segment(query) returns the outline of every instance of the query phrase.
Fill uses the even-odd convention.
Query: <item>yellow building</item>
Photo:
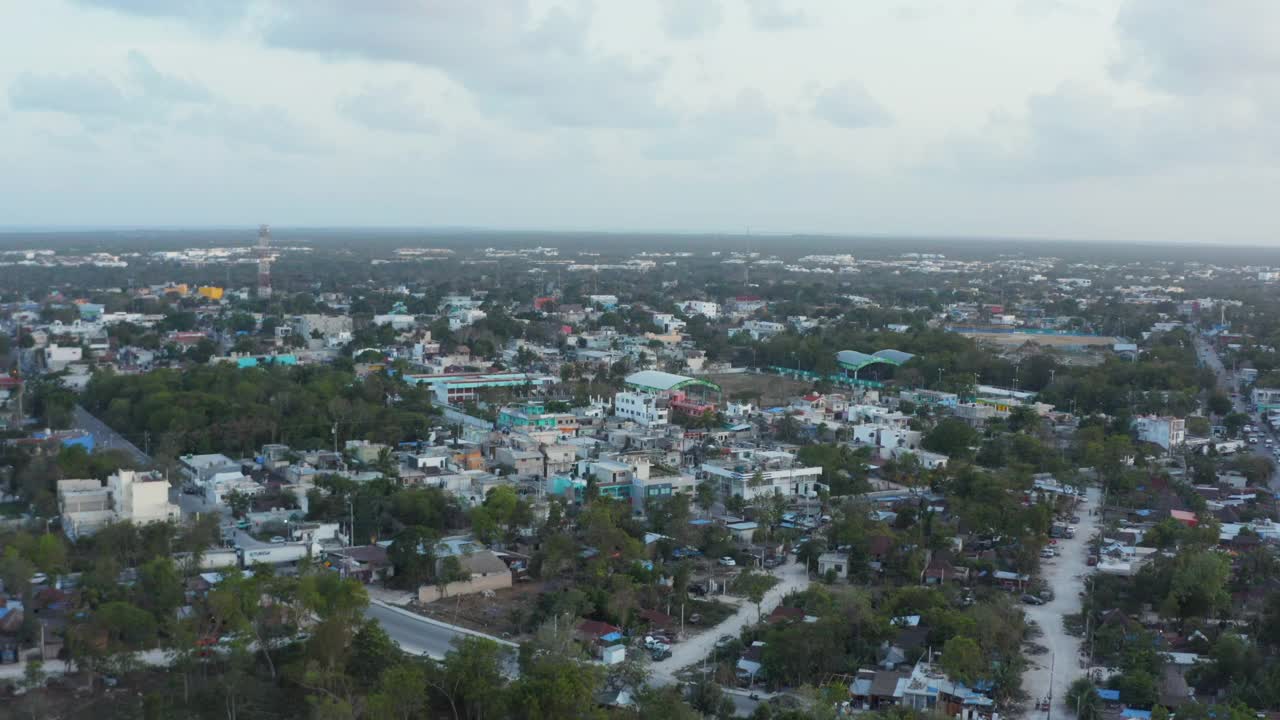
[[[213,286],[200,286],[197,291],[197,295],[216,301],[222,299],[224,294],[224,288]]]

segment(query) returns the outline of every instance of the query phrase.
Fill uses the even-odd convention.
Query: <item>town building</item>
[[[1139,440],[1155,444],[1167,451],[1185,444],[1186,439],[1185,419],[1171,417],[1143,416],[1132,419],[1132,427],[1136,432]]]
[[[700,469],[706,480],[717,484],[723,497],[736,496],[749,500],[764,494],[779,494],[791,496],[815,497],[821,485],[822,468],[798,466],[795,455],[787,452],[750,449],[732,449],[729,459],[709,461],[702,464]]]

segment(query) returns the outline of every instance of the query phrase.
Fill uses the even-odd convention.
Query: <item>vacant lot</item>
[[[721,374],[702,376],[721,386],[726,402],[744,393],[758,394],[761,406],[768,407],[786,404],[790,398],[807,393],[812,387],[810,383],[768,374],[741,373],[743,374]]]
[[[1018,347],[1028,343],[1032,343],[1047,347],[1098,346],[1109,346],[1121,341],[1117,338],[1109,336],[1085,336],[1051,335],[1012,333],[994,333],[966,332],[962,334],[978,342],[1000,346],[1011,346]]]

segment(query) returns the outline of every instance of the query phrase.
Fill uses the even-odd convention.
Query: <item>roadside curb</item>
[[[513,648],[519,648],[518,644],[461,626],[453,625],[415,613],[379,600],[371,600],[370,604],[384,608],[421,622],[462,634],[484,639]]]

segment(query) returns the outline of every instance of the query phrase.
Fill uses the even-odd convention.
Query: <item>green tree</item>
[[[243,518],[248,512],[252,504],[252,499],[249,495],[238,490],[234,490],[224,495],[224,502],[231,510],[234,517],[239,518]]]
[[[944,646],[940,662],[941,666],[952,679],[971,684],[987,675],[988,667],[981,648],[976,641],[970,638],[961,636],[955,636],[948,640]]]
[[[603,718],[605,714],[596,706],[595,695],[602,685],[603,673],[600,667],[582,663],[576,659],[548,653],[534,660],[511,687],[510,717],[526,720],[557,720],[561,718]]]
[[[159,623],[166,624],[174,618],[174,612],[184,603],[184,589],[182,580],[172,560],[167,557],[158,557],[144,564],[138,569],[138,591],[136,595],[136,604],[149,610]]]
[[[351,649],[347,661],[347,672],[361,688],[370,689],[377,687],[383,674],[400,661],[400,649],[376,620],[367,620],[362,623],[352,637]]]
[[[931,430],[926,434],[922,441],[922,446],[927,450],[944,454],[950,457],[958,458],[967,456],[970,452],[969,448],[977,442],[977,432],[961,419],[948,418],[941,421]]]
[[[1225,394],[1219,393],[1214,393],[1208,399],[1206,406],[1211,413],[1220,416],[1224,416],[1231,412],[1232,408],[1231,400]]]
[[[409,662],[403,662],[388,668],[379,678],[378,691],[368,697],[368,716],[370,720],[412,720],[420,716],[427,703],[427,696],[424,690],[427,680],[425,670],[417,664]]]
[[[733,589],[735,593],[740,593],[757,605],[758,620],[762,619],[762,601],[767,593],[778,581],[776,577],[748,570],[740,574],[733,582]]]
[[[497,643],[482,638],[466,637],[455,640],[453,649],[446,655],[439,681],[433,683],[433,687],[444,695],[458,716],[476,720],[502,717],[506,708],[506,681],[503,672],[505,661],[505,650]]]
[[[1068,689],[1066,696],[1066,704],[1074,710],[1079,720],[1100,720],[1103,712],[1103,704],[1095,686],[1088,678],[1081,677],[1072,682]]]

